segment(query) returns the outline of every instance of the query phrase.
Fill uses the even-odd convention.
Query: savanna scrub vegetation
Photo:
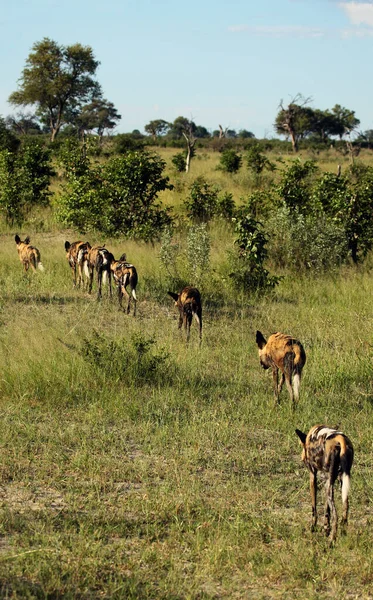
[[[354,123],[332,130],[333,118],[343,119],[343,110],[330,110],[317,141],[314,116],[300,103],[281,108],[278,124],[285,132],[298,131],[296,158],[290,142],[256,140],[247,132],[236,135],[220,127],[215,136],[180,116],[172,125],[160,119],[145,127],[146,137],[137,132],[108,137],[98,109],[99,89],[92,80],[96,61],[88,48],[63,48],[45,39],[30,56],[22,90],[25,94],[35,60],[57,57],[62,70],[74,60],[89,79],[76,87],[81,93],[59,104],[54,88],[35,115],[3,119],[0,124],[0,199],[2,248],[0,268],[1,442],[0,491],[0,595],[5,598],[293,598],[372,598],[373,566],[371,555],[373,426],[372,339],[373,156],[363,141],[348,145],[343,138]],[[349,530],[331,549],[321,527],[312,534],[308,479],[295,429],[306,430],[318,422],[342,428],[355,446]],[[63,243],[80,239],[106,245],[118,258],[124,251],[139,273],[137,318],[126,316],[104,292],[101,302],[72,286]],[[258,328],[266,335],[281,330],[300,339],[307,353],[299,405],[293,411],[285,389],[279,407],[274,404],[271,374],[260,369],[254,335]],[[177,327],[178,315],[167,290],[179,291],[184,284],[198,285],[203,297],[204,334],[201,349],[195,324],[188,347]],[[40,249],[45,273],[23,273],[13,237],[16,231]],[[17,95],[12,100],[25,103],[31,97]],[[336,492],[337,511],[341,514],[340,499]]]

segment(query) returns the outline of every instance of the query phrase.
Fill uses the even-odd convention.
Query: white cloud
[[[353,25],[367,25],[373,27],[373,4],[370,2],[359,2],[353,1],[351,2],[338,2],[339,7],[346,13],[349,19]]]

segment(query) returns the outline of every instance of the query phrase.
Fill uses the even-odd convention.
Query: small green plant
[[[142,333],[133,334],[129,342],[126,338],[112,339],[94,330],[92,336],[83,340],[80,352],[87,361],[97,378],[106,382],[110,381],[114,384],[125,381],[127,385],[143,383],[144,384],[165,381],[167,372],[169,372],[169,354],[162,349],[156,351],[154,347],[156,340],[152,337],[145,337]]]
[[[189,196],[184,203],[186,207],[188,216],[192,220],[198,222],[209,222],[216,213],[218,204],[218,191],[217,187],[210,184],[201,176],[196,179],[191,186]]]
[[[230,173],[236,173],[240,169],[242,162],[242,157],[233,149],[225,149],[221,154],[219,168],[223,171]]]
[[[171,280],[179,279],[178,270],[178,259],[180,255],[180,244],[176,242],[173,235],[173,230],[170,228],[168,228],[163,231],[161,238],[161,241],[159,254],[159,258],[162,266],[167,273]]]
[[[186,168],[186,157],[185,152],[180,152],[172,157],[171,161],[178,172],[185,172]]]
[[[210,252],[211,246],[210,239],[205,222],[197,225],[190,227],[187,237],[187,260],[191,274],[191,282],[198,286],[204,274],[208,271],[210,262]]]
[[[230,275],[234,285],[238,289],[253,292],[260,290],[272,289],[279,283],[280,278],[276,276],[271,276],[269,272],[264,265],[268,255],[266,246],[268,241],[266,236],[263,231],[261,223],[257,221],[249,214],[244,214],[237,218],[235,232],[237,236],[234,242],[238,250],[231,255],[231,262],[233,269]]]
[[[251,144],[246,154],[246,164],[249,170],[253,172],[257,178],[259,177],[265,169],[271,171],[275,170],[275,166],[260,150],[260,146],[257,144]]]
[[[224,192],[221,196],[218,197],[218,202],[217,206],[216,215],[220,217],[227,220],[231,220],[234,215],[236,210],[236,206],[232,194],[228,192]]]

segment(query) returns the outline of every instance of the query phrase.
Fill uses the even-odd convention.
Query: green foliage
[[[260,146],[257,144],[252,144],[247,151],[246,156],[246,162],[248,169],[254,173],[257,177],[260,176],[265,169],[272,171],[275,169],[275,165],[260,151]]]
[[[218,204],[218,188],[208,183],[204,177],[200,176],[193,183],[190,188],[189,197],[185,200],[184,204],[187,210],[188,217],[194,221],[199,222],[209,222],[216,213]]]
[[[344,228],[350,255],[355,263],[363,260],[373,245],[373,168],[359,163],[350,168],[347,176],[343,177],[327,173],[322,176],[315,184],[313,191],[315,202],[322,207],[326,214],[331,216],[338,225]]]
[[[178,153],[172,157],[171,161],[175,167],[178,172],[185,172],[186,168],[186,156],[185,152],[180,152]]]
[[[270,262],[276,267],[289,269],[298,272],[310,270],[315,273],[329,270],[334,270],[346,261],[348,256],[348,249],[345,228],[330,217],[323,213],[305,215],[283,206],[273,212],[266,223],[266,231],[269,237],[268,252]]]
[[[68,180],[58,206],[58,217],[66,225],[75,227],[82,232],[94,230],[113,236],[122,236],[150,241],[159,238],[163,229],[171,224],[172,218],[168,209],[164,209],[156,200],[159,192],[166,189],[172,189],[168,177],[162,176],[165,164],[157,155],[144,152],[129,152],[122,157],[112,156],[105,164],[92,166],[87,158],[77,154],[75,149],[74,153],[65,159]],[[74,165],[76,160],[76,170]]]
[[[19,139],[16,136],[7,126],[5,121],[0,115],[0,151],[5,150],[12,152],[16,151],[20,143]]]
[[[145,140],[141,137],[140,138],[131,134],[117,134],[114,139],[114,148],[116,153],[120,154],[124,154],[131,151],[138,151],[143,149],[145,145]]]
[[[317,170],[317,166],[313,160],[307,160],[303,162],[298,159],[291,162],[291,164],[282,172],[280,181],[277,190],[280,197],[288,208],[295,209],[305,213],[313,209],[312,202],[312,189],[313,177]]]
[[[179,279],[178,268],[178,260],[180,252],[180,245],[174,238],[172,228],[169,227],[164,229],[161,236],[160,242],[159,258],[162,266],[168,275],[171,282]]]
[[[210,263],[210,254],[211,246],[210,237],[205,223],[200,223],[189,228],[187,236],[187,258],[190,273],[189,280],[193,285],[199,285],[203,277],[208,271]]]
[[[34,205],[48,206],[50,193],[49,189],[50,179],[54,172],[51,167],[49,151],[37,143],[29,143],[22,146],[18,152],[12,153],[7,150],[0,151],[0,209],[8,224],[22,225],[26,215]]]
[[[249,214],[242,214],[236,220],[235,233],[237,236],[234,242],[239,250],[230,256],[232,271],[230,275],[234,285],[237,289],[250,292],[263,291],[272,289],[279,283],[280,278],[275,276],[271,276],[265,267],[265,263],[268,253],[266,246],[268,241],[267,237],[263,231],[261,223],[257,221]]]
[[[113,339],[94,330],[90,338],[85,338],[80,348],[80,352],[87,362],[99,381],[122,385],[124,381],[126,386],[143,384],[166,383],[170,374],[170,362],[169,355],[163,348],[157,351],[155,347],[156,341],[153,337],[147,337],[140,333],[132,334],[130,341],[126,338]]]
[[[46,37],[40,42],[35,43],[28,57],[20,79],[20,88],[10,96],[9,102],[16,106],[36,105],[38,118],[51,130],[51,140],[53,141],[60,129],[66,112],[70,110],[76,110],[78,106],[100,95],[101,91],[99,85],[93,78],[99,63],[95,59],[91,48],[76,44],[66,47],[59,45]]]
[[[236,173],[240,169],[242,162],[242,157],[233,149],[225,149],[221,154],[219,167],[222,170],[229,173]]]
[[[230,192],[225,192],[220,195],[219,194],[216,212],[217,216],[221,217],[227,220],[231,220],[234,215],[236,210],[236,206],[234,201],[233,196]]]

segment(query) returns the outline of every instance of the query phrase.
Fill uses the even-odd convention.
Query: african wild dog
[[[30,239],[28,235],[23,242],[20,238],[17,233],[15,236],[15,240],[17,247],[19,258],[24,268],[26,273],[31,265],[32,270],[36,271],[37,268],[42,271],[44,271],[44,268],[41,262],[40,257],[40,253],[38,249],[30,245]]]
[[[84,289],[83,273],[88,280],[89,275],[87,260],[88,252],[91,247],[88,242],[77,241],[70,244],[68,241],[65,241],[66,256],[72,271],[73,281],[73,285],[74,287],[82,285]],[[77,268],[78,270],[78,277],[77,274]]]
[[[260,365],[265,369],[272,368],[275,400],[279,403],[279,395],[285,381],[293,406],[299,399],[299,393],[302,370],[306,361],[306,355],[302,344],[297,340],[288,335],[278,332],[271,335],[267,342],[261,332],[257,330],[256,335],[256,340],[259,350]],[[278,385],[278,370],[280,369],[282,373],[280,382]]]
[[[354,454],[352,443],[345,434],[338,430],[321,425],[316,425],[306,434],[297,429],[295,430],[303,446],[302,459],[310,472],[310,487],[312,506],[312,530],[315,530],[317,522],[317,472],[326,473],[326,496],[324,528],[328,537],[330,533],[330,541],[335,542],[337,531],[337,514],[334,502],[334,484],[338,476],[341,486],[343,509],[342,524],[347,525],[349,504],[348,497],[350,486],[350,473],[352,466]],[[332,526],[329,524],[332,519]]]
[[[112,254],[103,246],[97,246],[89,248],[87,256],[87,262],[89,274],[89,294],[92,290],[94,273],[95,269],[97,273],[98,291],[97,298],[100,299],[102,295],[102,282],[108,283],[110,297],[112,296],[111,273],[110,265],[114,258]]]
[[[199,290],[196,287],[186,286],[179,294],[168,291],[168,294],[175,300],[175,304],[179,311],[179,321],[178,328],[181,330],[183,323],[186,331],[186,340],[189,341],[190,335],[190,329],[192,321],[194,315],[199,326],[199,332],[200,344],[202,341],[202,311],[201,298]]]
[[[127,314],[130,314],[131,296],[134,302],[134,317],[136,314],[136,305],[137,303],[136,288],[138,281],[138,275],[135,266],[127,262],[125,253],[123,254],[118,261],[112,260],[110,267],[116,285],[118,290],[118,297],[120,308],[122,308],[123,295],[125,295],[127,299]],[[131,289],[131,294],[128,293],[126,288],[129,285]]]

